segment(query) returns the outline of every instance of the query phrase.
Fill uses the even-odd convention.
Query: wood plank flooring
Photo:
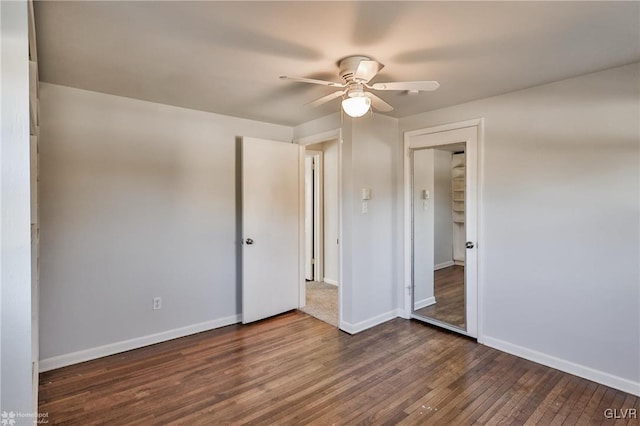
[[[466,338],[414,321],[395,319],[352,337],[323,322],[296,310],[255,324],[230,326],[40,374],[40,412],[49,414],[49,424],[88,425],[220,425],[225,424],[282,425],[312,424],[319,425],[387,424],[412,425],[456,425],[479,424],[547,425],[601,424],[638,425],[638,420],[609,420],[604,417],[605,409],[640,409],[640,398],[488,348]]]
[[[435,319],[465,329],[465,317],[464,266],[460,266],[454,265],[434,271],[434,294],[436,299],[436,303],[430,306],[417,310],[416,313],[423,316]]]

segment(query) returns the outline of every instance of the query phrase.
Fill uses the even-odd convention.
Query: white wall
[[[396,236],[393,230],[395,221],[401,219],[396,208],[399,193],[395,192],[395,179],[397,171],[394,160],[398,157],[397,120],[385,116],[375,115],[352,121],[351,171],[352,175],[352,183],[351,192],[345,191],[347,196],[351,195],[353,202],[351,207],[353,244],[351,255],[353,266],[352,282],[353,316],[348,321],[359,329],[373,317],[384,318],[396,316],[396,300],[394,275],[398,266],[394,261]],[[371,188],[371,198],[368,202],[368,213],[362,214],[361,188]]]
[[[31,275],[30,188],[29,83],[27,1],[5,2],[0,4],[0,61],[2,65],[0,83],[0,114],[1,126],[0,153],[0,359],[0,411],[11,411],[32,414],[33,405],[32,382]],[[25,418],[19,418],[17,425],[28,424]]]
[[[640,64],[633,64],[466,104],[400,119],[401,132],[479,117],[485,117],[484,147],[482,154],[483,182],[480,239],[478,246],[483,287],[483,336],[487,344],[632,392],[640,393],[640,282],[638,263],[640,255],[639,149],[640,145]]]
[[[434,262],[435,266],[446,264],[453,262],[453,226],[452,203],[452,187],[451,152],[447,151],[434,149],[434,164],[433,168],[434,180],[433,200],[434,210]]]
[[[401,163],[396,119],[376,114],[359,119],[341,118],[339,112],[294,128],[294,137],[300,138],[342,128],[341,187],[341,224],[342,230],[341,249],[342,257],[340,263],[342,268],[341,289],[341,328],[351,333],[360,331],[396,316],[398,294],[396,288],[399,265],[397,254],[400,243],[397,238],[399,234],[394,230],[402,217],[398,205],[399,195],[397,191],[399,167]],[[361,208],[361,188],[371,188],[372,198],[369,202],[369,212],[363,215]]]
[[[240,288],[236,281],[236,190],[235,185],[236,137],[240,135],[287,141],[292,139],[292,128],[213,114],[48,84],[41,84],[41,357],[44,369],[135,344],[170,337],[173,329],[177,334],[236,322],[241,308]],[[162,296],[163,308],[157,311],[151,309],[153,296]],[[103,345],[112,345],[102,349],[90,350]]]

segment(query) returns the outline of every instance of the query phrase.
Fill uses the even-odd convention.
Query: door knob
[[[246,244],[248,245],[252,245],[254,241],[251,238],[247,238],[246,240]]]
[[[470,242],[466,242],[465,246],[467,249],[471,249],[474,248],[474,243],[469,241]]]

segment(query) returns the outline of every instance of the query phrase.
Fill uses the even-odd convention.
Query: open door
[[[315,256],[315,234],[314,230],[315,226],[315,190],[315,164],[314,157],[305,153],[304,166],[305,171],[304,175],[304,188],[305,192],[304,197],[305,211],[304,226],[305,248],[305,281],[313,281],[315,277],[315,270],[314,266]]]
[[[304,156],[304,214],[305,266],[304,277],[306,281],[313,281],[322,282],[324,273],[324,226],[323,222],[324,218],[323,191],[324,193],[323,160],[323,151],[305,149]]]
[[[245,137],[241,141],[242,202],[242,323],[249,323],[298,308],[299,298],[299,282],[301,278],[299,253],[301,197],[300,176],[302,149],[299,145]]]

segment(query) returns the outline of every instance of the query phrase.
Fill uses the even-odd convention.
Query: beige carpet
[[[329,284],[311,281],[306,283],[306,306],[300,310],[318,319],[337,327],[338,323],[338,287]]]

